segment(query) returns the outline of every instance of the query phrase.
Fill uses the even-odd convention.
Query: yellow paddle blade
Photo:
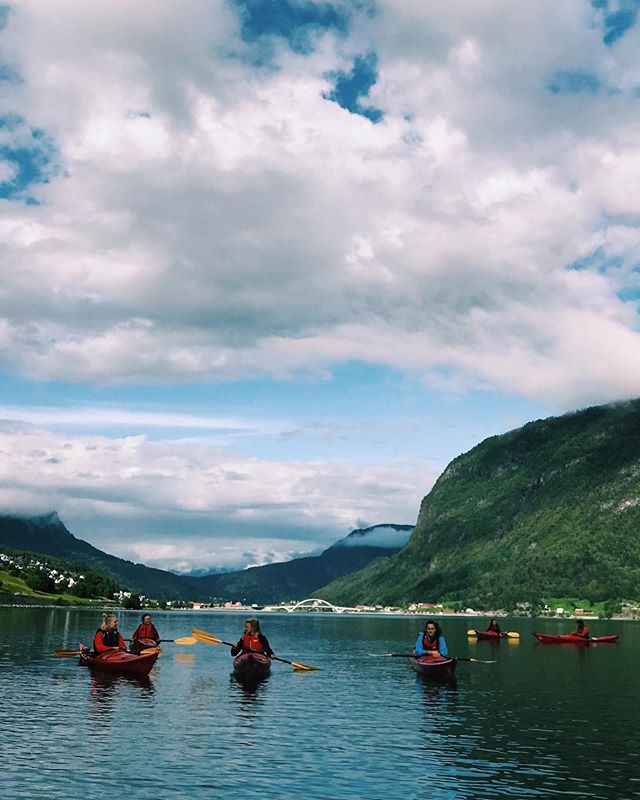
[[[467,631],[467,636],[476,636],[476,630],[473,630],[471,629]]]
[[[315,671],[320,670],[320,667],[305,664],[296,662],[291,662],[295,672],[296,671]]]
[[[162,648],[160,647],[149,647],[151,648],[147,648],[140,651],[139,655],[145,655],[156,654],[159,656],[162,652]]]
[[[54,656],[57,658],[65,658],[80,655],[81,651],[79,650],[64,650],[60,649],[54,651]]]
[[[514,639],[518,639],[521,637],[520,636],[519,632],[516,632],[511,631],[507,632],[507,637],[510,638]]]
[[[196,637],[192,636],[187,636],[185,637],[178,638],[174,640],[174,643],[180,645],[192,645],[197,643]]]
[[[199,641],[211,644],[220,644],[224,641],[210,634],[205,631],[197,629],[192,630],[193,637],[198,641]]]

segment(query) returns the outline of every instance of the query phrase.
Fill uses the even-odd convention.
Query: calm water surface
[[[248,790],[276,798],[335,799],[441,798],[467,800],[478,798],[589,798],[625,800],[640,797],[640,738],[639,623],[592,622],[592,633],[620,632],[620,644],[583,647],[538,645],[531,631],[563,632],[570,622],[511,620],[502,627],[522,632],[521,642],[472,643],[465,633],[485,620],[445,619],[441,621],[452,653],[497,661],[493,664],[459,663],[456,683],[441,685],[422,681],[403,659],[373,658],[367,654],[409,650],[422,623],[416,618],[319,615],[263,615],[262,626],[279,656],[322,666],[320,672],[298,673],[276,662],[269,678],[256,688],[241,687],[231,676],[228,647],[198,644],[190,648],[168,644],[147,681],[103,676],[51,655],[54,649],[90,642],[100,616],[93,610],[0,608],[0,733],[3,797],[55,800],[117,791],[116,797],[177,799],[229,798]],[[154,621],[166,639],[187,635],[196,626],[232,642],[241,634],[243,617],[233,613],[154,613]],[[132,634],[140,615],[124,611],[120,616],[123,634]]]

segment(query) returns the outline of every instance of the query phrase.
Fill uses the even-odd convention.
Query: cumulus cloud
[[[423,493],[435,481],[435,470],[423,462],[409,461],[366,466],[293,463],[261,460],[206,446],[149,442],[145,437],[65,436],[27,425],[3,424],[0,428],[0,505],[6,512],[41,513],[55,508],[74,534],[111,553],[153,565],[180,570],[233,567],[284,559],[330,545],[362,520],[392,519],[404,523],[414,521]]]
[[[46,182],[29,187],[38,204],[8,197],[0,205],[0,365],[36,378],[111,383],[324,372],[354,358],[419,373],[435,384],[442,369],[454,373],[461,388],[484,385],[570,405],[640,393],[640,374],[627,369],[640,358],[637,306],[628,300],[636,286],[640,220],[635,197],[640,160],[637,88],[640,84],[639,30],[631,23],[612,41],[610,16],[587,3],[514,5],[504,0],[482,4],[379,0],[373,13],[342,4],[338,23],[304,27],[304,48],[270,27],[247,34],[249,18],[240,5],[221,2],[112,3],[18,0],[11,5],[0,39],[4,60],[21,78],[6,85],[0,112],[23,121],[16,130],[44,131],[55,145]],[[331,100],[336,75],[348,75],[365,54],[376,67],[366,102],[381,112],[376,124]],[[269,39],[269,64],[260,66],[255,47]],[[597,252],[603,256],[581,271],[566,267]],[[604,364],[592,354],[605,350],[604,337],[615,355]],[[599,91],[574,91],[573,74]],[[601,270],[601,262],[616,257],[616,269]],[[0,175],[11,175],[11,163],[3,163]]]

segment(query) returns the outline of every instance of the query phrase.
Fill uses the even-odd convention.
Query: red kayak
[[[590,637],[586,638],[571,634],[559,635],[549,635],[537,633],[532,634],[540,642],[544,644],[558,643],[577,644],[604,643],[617,643],[619,636],[615,635],[597,637]]]
[[[492,631],[487,630],[483,631],[475,630],[475,636],[480,640],[485,640],[498,641],[501,639],[506,637],[508,635],[505,633],[499,633]]]
[[[457,665],[457,658],[446,658],[442,656],[435,656],[427,655],[419,657],[411,657],[410,662],[412,667],[417,673],[426,677],[442,680],[453,676]]]
[[[139,655],[141,651],[149,648],[154,648],[160,645],[152,639],[144,638],[139,639],[132,639],[129,648],[130,652]]]
[[[269,674],[271,667],[271,659],[261,653],[253,652],[247,652],[239,655],[234,659],[233,666],[235,676],[244,680],[259,680],[264,678]]]
[[[80,655],[80,664],[95,669],[106,672],[134,675],[148,675],[160,653],[156,652],[144,655],[139,655],[121,650],[111,650],[103,653],[95,654],[90,649],[85,649]]]

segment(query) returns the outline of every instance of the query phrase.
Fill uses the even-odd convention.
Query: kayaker
[[[587,639],[589,638],[589,631],[588,627],[584,624],[583,620],[577,620],[576,629],[571,632],[571,635],[581,637]]]
[[[118,629],[118,618],[116,614],[103,615],[103,620],[94,637],[93,642],[93,648],[95,652],[99,653],[114,649],[126,650],[126,645],[124,640]]]
[[[260,629],[260,624],[258,618],[249,618],[245,620],[245,627],[243,635],[231,649],[231,655],[235,657],[240,653],[256,652],[271,657],[274,653],[266,637],[262,633]]]
[[[133,634],[131,638],[132,643],[138,640],[152,640],[157,645],[161,642],[160,636],[155,626],[151,621],[151,615],[148,613],[144,613],[141,619],[141,623]]]
[[[448,649],[439,624],[432,620],[427,620],[424,630],[419,633],[415,644],[415,653],[418,657],[426,655],[448,657]]]
[[[491,619],[491,620],[487,629],[487,631],[493,632],[498,634],[502,633],[501,632],[498,622],[495,618]]]

